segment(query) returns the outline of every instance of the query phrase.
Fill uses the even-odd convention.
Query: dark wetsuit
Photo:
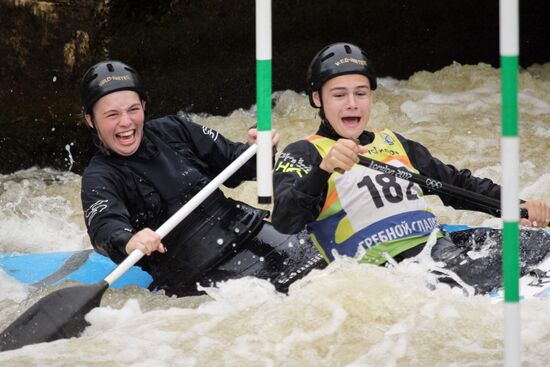
[[[245,144],[231,142],[212,129],[196,124],[185,118],[168,116],[145,122],[143,140],[134,155],[124,157],[113,153],[100,152],[95,155],[83,174],[81,195],[87,228],[94,248],[118,263],[126,257],[125,246],[133,234],[144,228],[156,229],[249,147]],[[156,252],[143,258],[138,264],[153,276],[153,286],[164,289],[170,294],[185,295],[196,293],[196,282],[205,283],[248,275],[252,275],[269,279],[281,290],[285,290],[291,282],[322,263],[314,247],[305,233],[290,236],[277,233],[265,219],[269,213],[225,197],[219,188],[162,240],[168,252],[164,254]],[[243,180],[255,179],[256,159],[251,159],[224,183],[229,187],[237,187]],[[305,244],[300,248],[298,242]]]
[[[322,209],[327,197],[327,182],[331,174],[319,168],[322,158],[315,146],[307,140],[301,140],[287,146],[279,157],[274,174],[275,202],[272,221],[276,229],[284,233],[295,233],[316,220]],[[474,286],[480,292],[487,292],[501,286],[501,262],[501,251],[488,251],[489,255],[483,258],[473,260],[466,255],[472,245],[479,241],[484,243],[486,237],[500,237],[499,230],[477,229],[462,233],[458,232],[442,238],[438,242],[433,248],[432,255],[435,260],[445,261],[448,268],[454,271],[468,283]],[[412,164],[422,175],[496,199],[500,199],[500,186],[490,180],[473,176],[468,169],[459,170],[438,160],[421,144],[403,137],[396,133],[397,137],[403,146]],[[522,234],[523,273],[529,266],[539,262],[549,250],[550,240],[548,233],[539,230],[536,236],[530,231]],[[493,215],[497,214],[494,210],[485,206],[450,195],[438,194],[444,204],[455,208],[480,211]],[[321,124],[316,134],[335,140],[341,138],[327,122]],[[414,256],[420,252],[425,245],[421,244],[396,256],[397,261]],[[360,145],[367,145],[373,141],[375,135],[371,132],[365,131],[359,137]],[[540,239],[546,237],[546,242]]]

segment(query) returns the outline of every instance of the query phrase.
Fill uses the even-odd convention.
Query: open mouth
[[[349,127],[355,127],[359,125],[361,119],[359,118],[361,117],[355,117],[352,116],[348,117],[344,117],[341,119],[344,124],[345,125]]]
[[[123,142],[128,142],[132,140],[134,138],[136,131],[135,129],[131,130],[122,132],[116,134],[116,137]]]

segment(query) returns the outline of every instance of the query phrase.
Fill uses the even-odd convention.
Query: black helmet
[[[140,81],[139,76],[135,70],[129,66],[119,61],[105,61],[96,64],[89,69],[84,76],[81,82],[80,89],[81,105],[83,113],[88,114],[90,113],[94,105],[101,97],[114,92],[122,90],[132,90],[138,93],[142,100],[147,101],[146,93]]]
[[[323,84],[327,81],[337,76],[348,74],[361,74],[366,76],[369,81],[371,90],[375,90],[377,87],[376,75],[366,53],[359,47],[350,43],[335,43],[325,47],[315,55],[309,66],[307,74],[307,93],[309,97],[310,103],[313,107],[317,107],[314,103],[312,96],[313,92],[320,90]]]

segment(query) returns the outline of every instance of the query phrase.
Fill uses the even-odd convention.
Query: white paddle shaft
[[[174,214],[162,225],[155,232],[163,238],[194,210],[210,195],[250,159],[257,151],[257,144],[252,145],[208,184]],[[112,271],[104,280],[111,286],[117,280],[141,259],[145,255],[141,250],[134,250],[131,254]]]

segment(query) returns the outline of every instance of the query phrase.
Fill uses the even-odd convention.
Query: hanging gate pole
[[[518,99],[517,101],[518,77],[519,29],[518,0],[500,0],[499,12],[500,22],[500,53],[502,88],[502,135],[501,139],[502,187],[503,249],[504,307],[504,361],[506,367],[520,366],[521,361],[520,352],[521,346],[520,335],[521,331],[520,318],[519,291],[519,178]]]
[[[256,0],[256,73],[258,136],[257,141],[258,145],[257,160],[257,175],[258,203],[263,204],[271,204],[272,200],[273,187],[272,180],[272,164],[271,107],[272,81],[272,63],[271,59],[272,51],[272,39],[271,35],[272,31],[271,18],[271,0]]]

